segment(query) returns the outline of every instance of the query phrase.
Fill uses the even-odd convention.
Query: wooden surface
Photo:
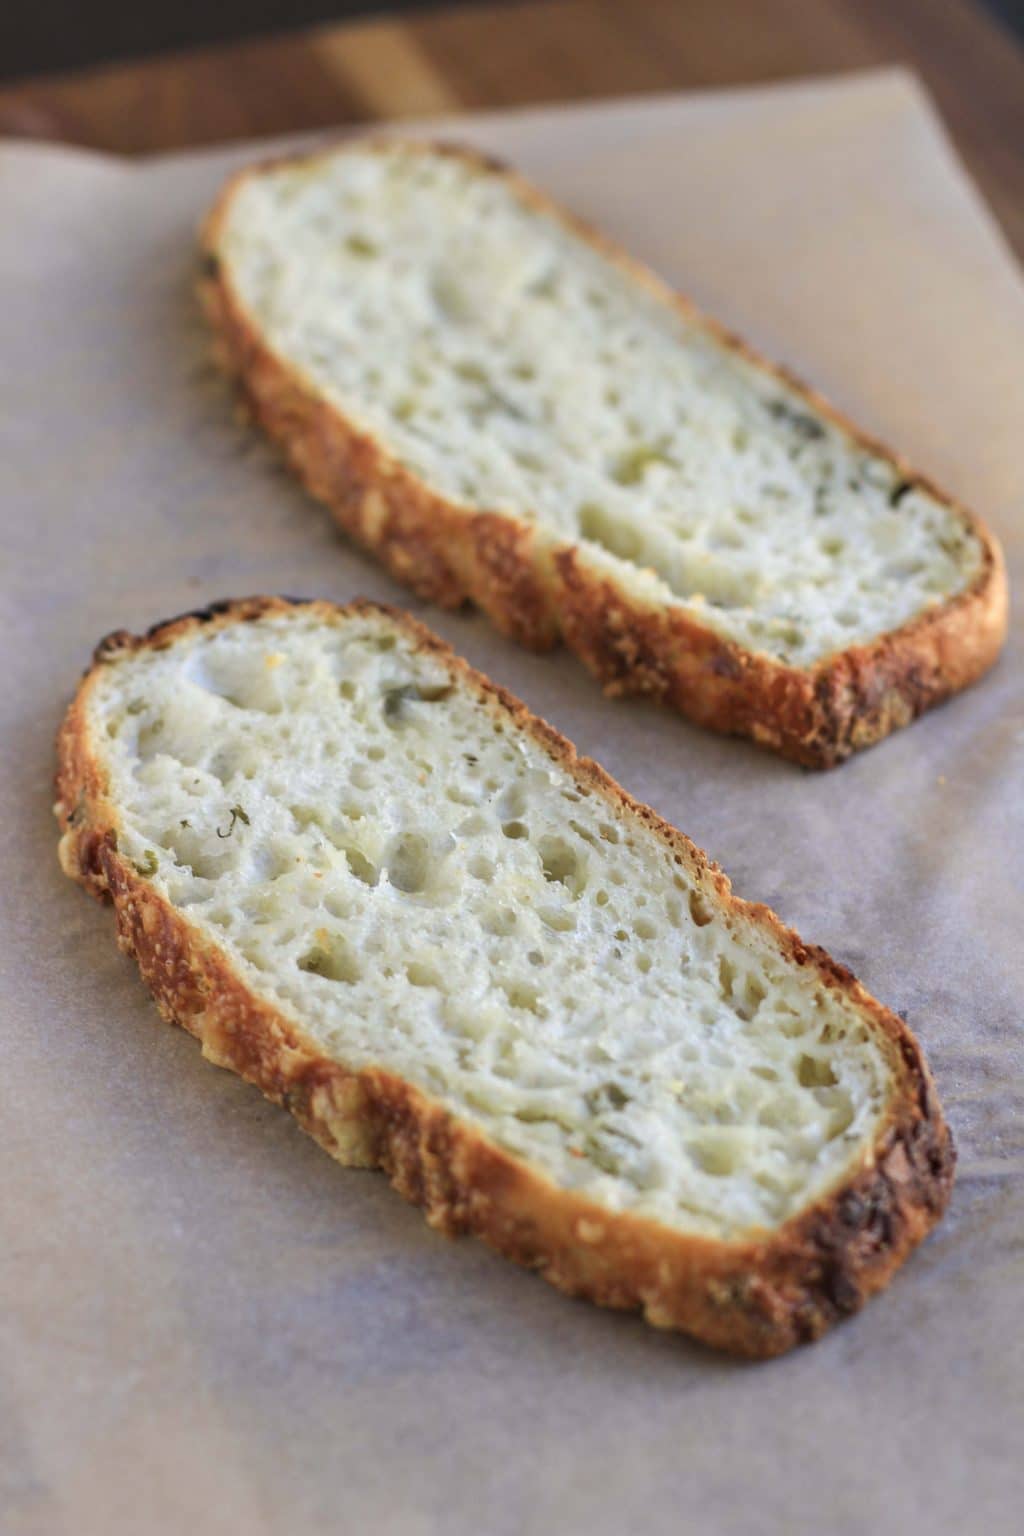
[[[898,63],[914,68],[933,94],[963,156],[1019,254],[1024,256],[1024,48],[974,0],[526,0],[360,22],[0,88],[0,133],[62,140],[132,155],[234,139],[419,115],[641,92],[731,85]]]

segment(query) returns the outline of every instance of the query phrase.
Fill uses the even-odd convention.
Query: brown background
[[[0,89],[0,132],[57,138],[118,152],[139,153],[390,118],[655,91],[753,83],[895,63],[911,66],[932,91],[963,155],[1019,253],[1024,253],[1024,53],[1011,31],[976,0],[527,0],[367,20],[107,68],[76,76],[26,81]],[[14,0],[13,10],[26,9],[31,0]]]

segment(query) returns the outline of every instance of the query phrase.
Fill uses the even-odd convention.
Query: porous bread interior
[[[222,947],[250,988],[294,1019],[325,1055],[353,1069],[376,1063],[410,1081],[562,1186],[690,1232],[726,1237],[779,1223],[831,1186],[870,1146],[893,1089],[891,1048],[854,1003],[781,954],[778,940],[740,914],[726,913],[690,861],[625,807],[581,783],[532,736],[385,616],[372,611],[333,620],[300,609],[212,631],[200,627],[165,649],[144,648],[102,669],[89,697],[88,723],[118,815],[118,850],[206,937]]]
[[[533,522],[542,541],[575,543],[641,600],[679,606],[742,646],[800,667],[886,632],[966,588],[980,569],[982,544],[963,518],[819,415],[792,389],[721,344],[700,321],[667,304],[560,221],[526,203],[508,182],[459,157],[399,144],[346,151],[266,169],[242,182],[230,200],[217,245],[236,296],[274,352],[435,491],[467,507],[509,512]]]

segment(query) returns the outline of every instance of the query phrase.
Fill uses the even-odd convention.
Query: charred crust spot
[[[137,643],[137,638],[127,630],[119,629],[105,636],[96,646],[93,655],[93,665],[105,665],[110,663],[119,655],[134,648]]]
[[[822,1291],[828,1302],[839,1316],[849,1316],[858,1311],[864,1301],[859,1289],[847,1270],[839,1260],[826,1266],[822,1275]]]
[[[709,669],[714,675],[725,678],[736,679],[742,676],[743,668],[741,660],[734,652],[724,649],[713,653],[709,663]]]
[[[843,1225],[856,1229],[860,1228],[865,1218],[865,1203],[861,1196],[854,1191],[850,1191],[840,1198],[838,1206],[839,1219]]]
[[[820,750],[842,753],[845,743],[844,714],[840,707],[840,681],[834,668],[828,668],[819,674],[814,687],[814,699],[820,718],[818,735],[821,740]]]
[[[219,599],[199,608],[184,612],[156,622],[146,630],[143,638],[147,641],[160,637],[166,630],[191,620],[200,623],[208,623],[232,610],[236,605],[232,599]]]
[[[302,1123],[308,1122],[311,1096],[309,1085],[302,1080],[282,1085],[279,1094],[280,1103]]]

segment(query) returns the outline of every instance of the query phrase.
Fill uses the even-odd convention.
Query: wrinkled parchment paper
[[[131,165],[48,147],[0,148],[0,479],[3,663],[0,809],[3,1011],[0,1045],[0,1529],[19,1534],[391,1532],[396,1536],[669,1533],[1005,1533],[1024,1523],[1024,1066],[1021,1049],[1024,714],[1020,622],[1000,667],[973,691],[830,776],[814,776],[641,704],[609,704],[570,657],[525,655],[473,616],[427,611],[342,540],[235,418],[227,388],[210,372],[190,287],[195,224],[222,176],[252,148]],[[960,1174],[949,1219],[882,1297],[820,1344],[770,1365],[747,1366],[560,1295],[474,1244],[442,1240],[375,1175],[343,1172],[252,1089],[204,1063],[194,1042],[162,1023],[113,939],[111,916],[59,875],[50,809],[53,731],[96,638],[232,594],[272,591],[403,601],[720,859],[743,894],[766,900],[908,1017],[926,1045],[960,1146]],[[814,85],[465,119],[447,130],[508,157],[919,462],[993,522],[1024,592],[1024,291],[1019,274],[914,82],[891,72]]]

